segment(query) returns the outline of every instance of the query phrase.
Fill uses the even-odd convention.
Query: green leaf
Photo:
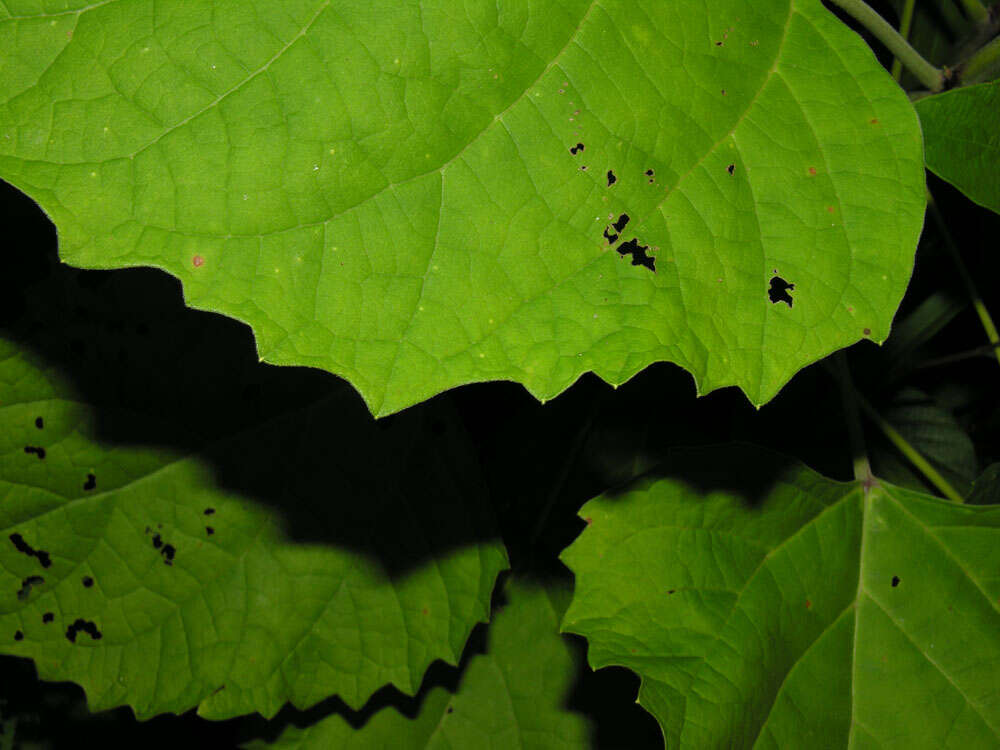
[[[382,710],[356,731],[340,715],[333,715],[305,729],[289,728],[273,743],[252,743],[247,748],[332,748],[358,750],[385,748],[396,750],[479,748],[530,750],[577,750],[587,745],[588,722],[564,708],[575,670],[573,657],[564,638],[558,634],[559,621],[565,610],[563,591],[515,581],[505,589],[509,600],[490,624],[486,653],[473,656],[454,696],[439,686],[428,691],[416,717],[409,720],[392,708]]]
[[[669,747],[995,747],[1000,739],[1000,693],[997,676],[1000,643],[1000,506],[960,506],[876,481],[871,487],[830,481],[790,459],[746,446],[681,452],[619,494],[597,497],[580,510],[589,525],[562,557],[576,575],[576,590],[562,627],[587,637],[592,666],[625,665],[641,675],[640,702],[660,721]]]
[[[1000,109],[1000,81],[956,89],[921,99],[915,104],[924,132],[926,147],[925,158],[928,169],[960,190],[973,201],[1000,214],[1000,181],[996,178],[1000,169],[1000,134],[996,129],[997,113]]]
[[[189,304],[249,322],[264,361],[322,368],[349,379],[375,414],[387,415],[461,383],[502,379],[519,381],[541,400],[557,395],[588,370],[618,385],[654,361],[674,361],[693,373],[701,393],[735,383],[757,404],[767,402],[801,367],[865,336],[881,343],[908,281],[925,203],[921,134],[912,107],[861,40],[814,0],[720,0],[709,5],[663,0],[476,0],[457,7],[449,0],[305,1],[260,6],[192,0],[181,7],[144,0],[113,0],[48,15],[25,3],[7,3],[0,24],[0,63],[13,72],[0,98],[0,174],[38,201],[59,228],[62,259],[81,267],[155,266],[180,278]]]
[[[967,499],[967,503],[980,505],[993,504],[1000,504],[1000,463],[993,463],[987,467],[975,481]]]
[[[460,419],[442,401],[377,424],[351,390],[327,375],[259,365],[251,357],[244,328],[220,317],[184,309],[173,282],[154,272],[82,273],[62,268],[46,286],[28,293],[27,321],[0,338],[0,651],[34,659],[43,680],[73,680],[86,690],[91,711],[127,703],[141,717],[193,708],[211,719],[250,713],[273,714],[287,701],[304,708],[334,693],[356,707],[387,682],[411,694],[434,659],[456,663],[474,623],[486,619],[493,583],[507,560]]]
[[[978,472],[976,453],[972,440],[950,410],[941,405],[930,395],[915,388],[907,387],[899,391],[885,408],[880,409],[882,416],[962,495],[967,495]],[[878,476],[894,484],[931,493],[933,488],[916,468],[892,444],[882,437],[873,435],[870,452],[873,469]]]

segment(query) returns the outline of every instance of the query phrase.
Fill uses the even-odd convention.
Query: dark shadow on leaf
[[[476,460],[459,417],[446,394],[386,420],[375,421],[354,389],[341,379],[315,369],[259,364],[250,328],[229,318],[184,307],[179,281],[157,270],[81,271],[57,262],[54,229],[32,201],[0,182],[0,205],[6,225],[24,229],[17,237],[8,237],[4,271],[0,276],[0,336],[18,343],[53,380],[67,383],[77,400],[93,407],[92,434],[108,446],[149,446],[198,457],[209,465],[220,488],[270,509],[291,542],[328,544],[369,555],[391,576],[398,576],[449,551],[498,536]],[[101,477],[82,473],[79,482],[102,488]],[[225,515],[217,514],[212,523],[214,533],[225,533]],[[44,446],[44,428],[34,439]]]

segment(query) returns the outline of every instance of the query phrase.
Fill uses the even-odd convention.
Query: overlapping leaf
[[[357,731],[336,714],[306,729],[289,728],[273,743],[254,743],[255,748],[338,748],[356,750],[391,748],[398,750],[461,748],[491,748],[495,750],[577,750],[587,745],[587,722],[564,708],[575,664],[566,642],[558,633],[559,621],[565,607],[561,590],[548,591],[517,581],[505,589],[509,600],[490,625],[486,653],[473,656],[454,696],[439,687],[428,692],[415,719],[407,719],[393,709],[384,709]]]
[[[156,266],[181,278],[189,304],[249,322],[265,361],[321,367],[350,379],[375,414],[389,414],[457,384],[494,379],[515,379],[543,400],[560,392],[588,370],[619,384],[655,360],[675,361],[692,372],[701,392],[736,383],[756,405],[768,401],[799,368],[863,337],[883,341],[909,277],[924,204],[920,130],[911,106],[862,41],[813,0],[719,0],[709,4],[656,0],[478,0],[457,5],[451,0],[299,0],[281,3],[115,0],[40,13],[35,2],[11,0],[0,13],[0,174],[38,200],[59,227],[62,258],[83,267]]]
[[[996,126],[1000,104],[1000,81],[957,89],[919,100],[916,105],[926,137],[926,163],[930,170],[959,189],[973,201],[1000,214],[1000,181],[997,177],[1000,166],[1000,138]]]
[[[795,462],[751,447],[681,452],[619,494],[599,497],[580,510],[589,526],[562,557],[576,575],[576,591],[563,628],[587,636],[591,665],[623,664],[642,675],[640,702],[658,718],[670,747],[898,747],[903,748],[994,747],[1000,740],[1000,506],[958,506],[888,484],[834,483]]]
[[[141,717],[196,707],[207,717],[222,717],[258,711],[271,716],[286,700],[303,707],[335,693],[355,707],[386,682],[415,693],[427,666],[438,657],[455,664],[475,622],[486,620],[493,583],[506,558],[459,422],[443,404],[429,405],[377,426],[350,388],[323,374],[265,367],[253,361],[245,332],[225,319],[183,309],[173,284],[154,272],[133,271],[119,286],[121,274],[57,274],[47,287],[29,292],[27,322],[9,330],[0,342],[0,650],[33,659],[44,680],[71,680],[85,687],[92,711],[126,703]]]

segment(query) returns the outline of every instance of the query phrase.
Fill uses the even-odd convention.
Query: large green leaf
[[[937,175],[955,186],[976,203],[1000,213],[1000,179],[996,178],[1000,170],[1000,134],[996,126],[1000,104],[1000,80],[953,90],[919,100],[916,105],[925,134],[927,167]]]
[[[658,718],[670,747],[819,747],[996,748],[1000,735],[1000,506],[958,506],[876,481],[870,486],[829,481],[794,461],[752,448],[716,448],[681,452],[619,494],[599,497],[580,510],[589,526],[562,557],[576,575],[576,591],[563,628],[587,636],[592,666],[625,665],[641,675],[640,702]]]
[[[255,711],[271,716],[287,700],[302,708],[335,693],[355,707],[386,682],[413,694],[433,659],[456,663],[474,623],[486,619],[495,576],[506,564],[485,492],[457,416],[442,401],[377,424],[351,389],[330,376],[256,364],[242,326],[182,307],[174,284],[156,272],[70,273],[65,269],[27,296],[27,321],[0,337],[0,651],[34,659],[42,679],[75,681],[84,687],[92,710],[128,703],[140,717],[197,706],[203,715],[218,718]]]
[[[516,581],[506,588],[508,601],[490,625],[486,653],[473,656],[454,696],[440,686],[427,692],[416,718],[407,719],[391,707],[378,713],[357,731],[340,716],[335,714],[305,729],[289,728],[273,743],[254,743],[246,747],[287,749],[330,748],[357,750],[388,748],[395,750],[466,748],[490,748],[494,750],[579,750],[587,745],[587,721],[564,708],[575,667],[567,642],[557,633],[566,598],[559,589],[548,590]]]
[[[82,267],[156,266],[181,278],[189,304],[249,322],[264,361],[320,367],[348,378],[375,414],[386,415],[461,383],[501,379],[517,380],[542,399],[555,396],[588,370],[618,384],[658,359],[677,362],[692,372],[702,393],[736,383],[756,405],[768,401],[799,368],[863,337],[883,341],[909,277],[925,201],[920,128],[911,106],[860,39],[814,0],[717,0],[709,4],[658,0],[476,0],[457,5],[451,0],[306,0],[278,3],[117,0],[40,13],[34,0],[9,0],[0,13],[0,174],[40,202],[59,228],[63,260]]]

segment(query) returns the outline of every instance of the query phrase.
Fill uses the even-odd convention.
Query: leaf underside
[[[505,379],[521,382],[541,400],[555,396],[588,370],[617,385],[656,360],[674,361],[692,372],[700,393],[737,384],[756,405],[768,401],[801,367],[862,338],[883,342],[910,275],[925,202],[920,128],[911,106],[862,41],[813,0],[718,0],[708,5],[671,0],[511,0],[507,2],[304,0],[271,4],[113,0],[46,14],[34,2],[9,0],[0,14],[0,175],[38,201],[58,227],[63,261],[87,268],[158,267],[181,279],[188,304],[248,322],[264,361],[318,367],[349,379],[376,415],[387,415],[461,383]]]
[[[923,748],[995,747],[1000,738],[1000,506],[958,506],[883,483],[865,492],[859,483],[833,483],[790,459],[747,447],[681,452],[618,494],[599,497],[581,508],[588,527],[562,557],[576,575],[575,595],[562,627],[588,638],[591,666],[624,665],[641,675],[640,702],[659,720],[669,747],[878,747]]]

